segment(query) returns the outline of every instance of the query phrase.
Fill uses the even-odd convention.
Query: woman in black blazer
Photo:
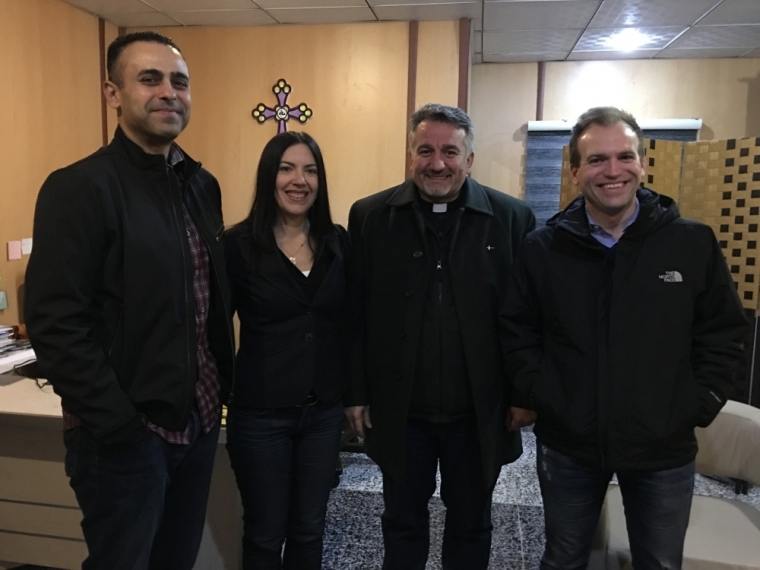
[[[277,135],[264,147],[258,168],[253,205],[248,218],[225,232],[227,267],[233,293],[233,305],[240,319],[240,343],[227,422],[227,447],[244,506],[243,568],[248,569],[308,570],[321,568],[323,531],[328,498],[334,479],[344,415],[341,400],[347,378],[344,349],[346,341],[346,257],[348,249],[346,230],[331,221],[324,164],[318,144],[306,133],[288,132]]]

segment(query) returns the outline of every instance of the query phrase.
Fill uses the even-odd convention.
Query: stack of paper
[[[15,338],[15,331],[14,327],[5,325],[0,325],[0,356],[2,356],[15,352],[32,348],[28,340],[19,339]]]

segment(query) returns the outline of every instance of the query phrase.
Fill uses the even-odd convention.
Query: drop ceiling
[[[760,58],[760,0],[476,0],[468,2],[440,0],[75,0],[74,0],[64,1],[122,27],[187,26],[249,26],[419,20],[424,21],[472,18],[474,63],[618,59],[707,58]],[[649,36],[649,42],[633,52],[616,51],[607,45],[610,38],[625,28],[634,28]]]

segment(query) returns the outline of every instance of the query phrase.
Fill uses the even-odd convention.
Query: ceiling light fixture
[[[627,52],[633,51],[651,42],[653,38],[633,28],[627,28],[611,36],[604,42],[607,46],[616,50]]]

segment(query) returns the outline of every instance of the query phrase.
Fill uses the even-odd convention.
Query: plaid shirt
[[[210,302],[210,257],[202,238],[183,203],[182,210],[193,270],[193,291],[195,303],[197,380],[196,385],[196,400],[203,432],[209,432],[219,420],[221,407],[219,395],[220,387],[216,362],[210,351],[207,330],[208,313]],[[190,422],[184,431],[171,432],[152,423],[143,416],[146,425],[168,443],[189,445],[192,437]],[[185,158],[177,146],[172,146],[167,168],[172,168],[181,179],[179,166]],[[64,431],[81,425],[81,420],[63,410]]]

